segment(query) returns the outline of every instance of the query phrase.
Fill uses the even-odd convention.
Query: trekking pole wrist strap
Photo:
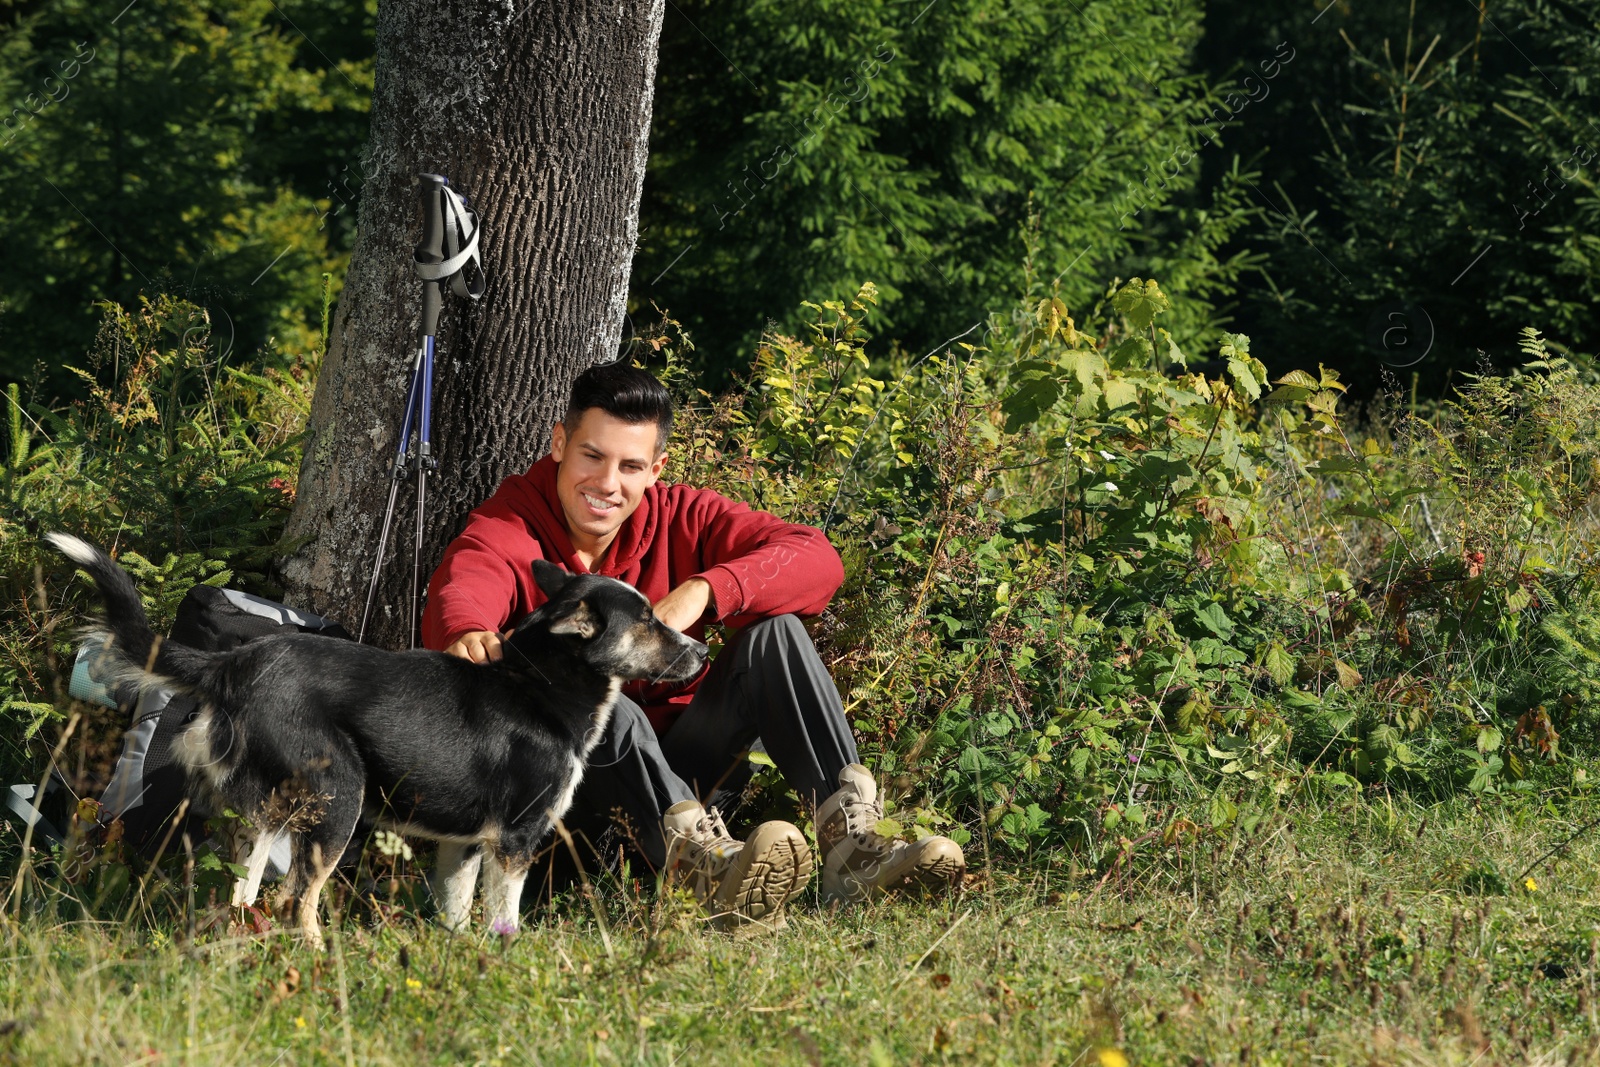
[[[479,247],[480,228],[477,214],[454,190],[442,185],[438,193],[444,221],[444,259],[437,263],[415,262],[417,274],[424,281],[448,281],[452,290],[456,295],[475,300],[481,297],[486,288]],[[464,269],[469,264],[472,268],[470,282]]]

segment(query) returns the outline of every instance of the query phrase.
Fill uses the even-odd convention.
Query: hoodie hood
[[[524,479],[508,480],[504,486],[511,509],[527,522],[540,542],[557,550],[561,558],[557,561],[574,574],[594,573],[635,583],[644,553],[654,541],[663,508],[664,485],[658,481],[646,490],[638,507],[623,523],[596,570],[591,572],[579,560],[571,540],[557,490],[558,464],[547,454],[531,466]]]

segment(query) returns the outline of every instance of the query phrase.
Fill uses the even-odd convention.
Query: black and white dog
[[[298,901],[297,919],[308,940],[321,945],[318,898],[364,811],[383,827],[441,842],[433,890],[444,921],[453,928],[466,928],[482,856],[486,922],[515,928],[524,881],[536,851],[571,804],[588,755],[605,729],[623,680],[687,681],[703,668],[708,648],[657,621],[645,597],[623,582],[591,575],[572,576],[548,561],[533,562],[534,577],[549,601],[520,624],[504,646],[503,660],[485,665],[430,651],[391,652],[308,633],[266,636],[227,652],[205,652],[160,640],[153,634],[131,577],[102,551],[74,536],[53,532],[46,541],[92,575],[107,608],[106,630],[130,677],[198,696],[200,713],[176,740],[179,759],[189,768],[192,789],[218,813],[227,807],[247,818],[256,836],[232,899],[236,906],[255,903],[273,837],[287,830],[294,846],[283,899]]]

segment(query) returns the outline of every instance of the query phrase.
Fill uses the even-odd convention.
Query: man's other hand
[[[503,655],[503,638],[500,633],[493,631],[478,631],[465,633],[456,638],[444,651],[449,654],[481,664],[500,660]]]
[[[697,623],[710,611],[714,609],[714,600],[711,585],[704,578],[691,578],[662,598],[653,605],[654,614],[663,624],[682,632]]]

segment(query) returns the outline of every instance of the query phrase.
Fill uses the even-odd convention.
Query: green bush
[[[1510,377],[1479,377],[1432,415],[1373,416],[1359,435],[1339,408],[1343,387],[1330,369],[1270,376],[1243,336],[1229,335],[1198,372],[1159,322],[1170,306],[1153,280],[1112,286],[1079,322],[1049,293],[992,322],[986,340],[916,360],[868,356],[872,286],[846,301],[812,305],[807,337],[768,336],[748,382],[753,401],[687,396],[685,478],[826,529],[846,560],[847,580],[818,632],[869,757],[903,797],[898,824],[1012,851],[1069,844],[1101,863],[1167,850],[1304,791],[1404,788],[1430,795],[1581,783],[1591,750],[1556,741],[1592,713],[1600,645],[1587,510],[1600,392],[1528,334],[1528,366]]]

